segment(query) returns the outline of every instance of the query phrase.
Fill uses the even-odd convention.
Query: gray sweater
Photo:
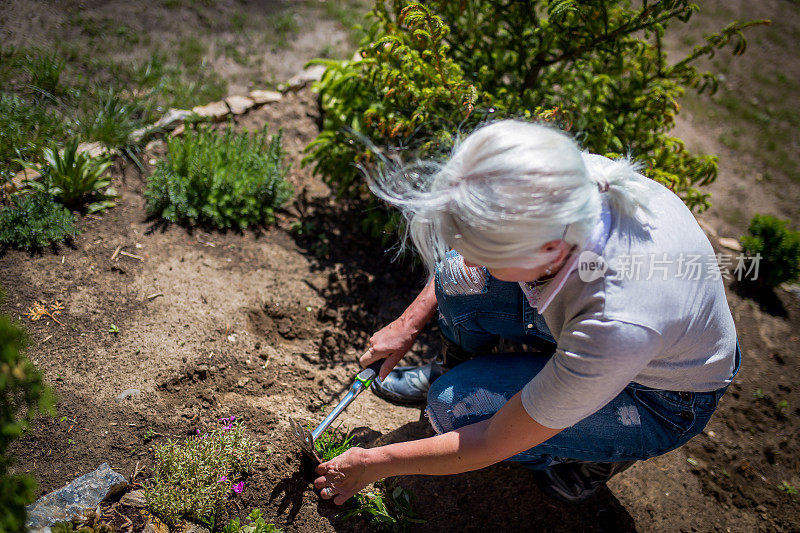
[[[522,402],[529,415],[542,425],[552,428],[568,427],[595,412],[617,395],[632,381],[652,388],[681,391],[711,391],[729,385],[733,372],[736,337],[734,322],[727,302],[719,266],[710,242],[685,204],[666,187],[642,176],[637,176],[652,191],[648,203],[654,212],[646,227],[611,210],[604,200],[604,215],[594,234],[559,274],[536,293],[524,288],[531,304],[538,308],[557,343],[557,350],[544,368],[522,391]],[[604,275],[588,281],[587,260],[596,258],[592,253],[600,256],[595,265],[605,262],[608,268]],[[604,157],[587,155],[586,160],[590,170],[600,170],[612,162]]]

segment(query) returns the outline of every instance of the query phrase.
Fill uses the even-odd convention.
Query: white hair
[[[375,195],[400,209],[407,221],[401,252],[409,239],[413,242],[430,274],[449,249],[454,249],[470,262],[496,268],[538,266],[554,259],[558,251],[543,253],[539,248],[546,242],[559,239],[582,246],[599,218],[601,207],[601,189],[606,190],[613,209],[645,223],[643,215],[651,212],[645,203],[647,196],[645,186],[632,179],[637,169],[630,160],[615,161],[613,165],[597,165],[585,159],[575,141],[558,129],[546,125],[515,120],[501,120],[479,128],[455,146],[448,162],[421,161],[368,178],[370,187]]]

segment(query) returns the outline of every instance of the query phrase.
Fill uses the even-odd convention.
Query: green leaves
[[[209,224],[222,228],[243,228],[253,225],[273,222],[275,210],[291,197],[292,187],[285,179],[288,169],[284,164],[285,153],[281,143],[282,135],[280,131],[269,140],[266,127],[259,133],[236,134],[230,125],[222,135],[206,127],[188,131],[185,136],[169,139],[167,159],[158,162],[155,172],[151,175],[145,195],[147,199],[147,210],[170,221]]]
[[[71,212],[58,203],[47,192],[38,192],[30,195],[19,195],[12,197],[12,205],[0,208],[0,244],[26,250],[37,250],[75,235],[79,233],[75,226],[75,217]]]
[[[36,191],[46,193],[57,199],[66,206],[75,209],[90,201],[87,209],[90,213],[103,210],[115,204],[110,200],[116,196],[116,191],[109,187],[111,178],[103,175],[113,162],[106,156],[92,157],[86,152],[78,153],[78,138],[73,138],[65,146],[61,153],[54,147],[44,149],[42,157],[45,163],[39,170],[42,176],[37,180],[27,180],[23,184]],[[38,169],[36,165],[22,161],[18,162],[34,170]]]
[[[36,493],[34,479],[29,476],[7,475],[11,457],[6,456],[9,443],[21,436],[38,413],[52,414],[54,401],[51,390],[45,384],[40,373],[24,354],[27,339],[23,330],[12,322],[9,316],[0,314],[0,531],[20,531],[25,529],[25,506],[33,501]],[[3,298],[0,290],[0,303]]]
[[[774,287],[784,282],[794,282],[800,275],[800,232],[791,230],[787,226],[790,221],[779,219],[773,216],[756,214],[752,219],[749,226],[749,234],[740,238],[744,254],[749,257],[755,257],[758,253],[761,258],[759,262],[757,284],[767,287]]]
[[[692,63],[731,44],[735,55],[746,50],[742,30],[768,21],[736,22],[711,35],[687,57],[669,66],[661,41],[673,22],[687,22],[698,6],[686,0],[633,3],[623,0],[578,1],[574,0],[431,0],[426,3],[376,0],[371,16],[374,21],[355,61],[326,62],[328,69],[317,86],[325,113],[323,132],[307,147],[305,160],[342,196],[362,197],[368,194],[357,167],[372,168],[379,159],[368,146],[399,152],[404,159],[445,157],[457,136],[471,131],[484,120],[511,117],[547,121],[574,132],[586,150],[611,157],[630,155],[642,164],[642,173],[669,186],[690,208],[700,211],[709,206],[708,195],[698,189],[716,179],[716,157],[689,153],[681,141],[669,135],[679,111],[678,99],[687,88],[713,92],[718,81],[713,73],[699,73]],[[369,210],[365,225],[370,233],[381,236],[387,225],[386,211]]]

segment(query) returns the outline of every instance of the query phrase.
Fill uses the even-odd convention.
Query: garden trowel
[[[315,442],[319,437],[357,396],[369,387],[377,376],[384,360],[382,359],[372,363],[370,366],[362,370],[356,375],[355,380],[347,394],[324,419],[317,427],[310,432],[301,424],[290,416],[289,419],[293,434],[299,439],[302,450],[307,454],[318,462],[322,462],[316,453]]]

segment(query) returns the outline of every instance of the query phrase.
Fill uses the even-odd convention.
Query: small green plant
[[[788,495],[792,496],[796,496],[798,493],[798,489],[791,484],[787,481],[782,481],[778,486],[779,489]]]
[[[292,187],[285,179],[288,170],[284,163],[285,154],[281,142],[282,135],[280,131],[269,140],[266,126],[259,134],[235,133],[230,125],[221,135],[206,127],[188,131],[184,137],[176,137],[169,140],[167,159],[159,162],[145,192],[148,212],[173,222],[208,223],[222,228],[241,227],[274,222],[274,211],[291,197]]]
[[[40,413],[54,415],[54,402],[52,392],[45,384],[40,373],[24,354],[27,338],[22,328],[14,324],[8,315],[0,315],[0,531],[25,531],[25,506],[33,501],[36,494],[36,482],[30,475],[10,475],[8,471],[12,458],[7,454],[8,446],[25,432],[36,415]],[[0,303],[2,300],[2,290],[0,290]]]
[[[745,257],[753,257],[760,256],[757,279],[745,278],[745,279],[763,287],[773,288],[782,283],[795,281],[800,275],[800,232],[791,230],[787,226],[790,221],[779,219],[770,215],[756,214],[752,219],[749,226],[749,234],[740,238]]]
[[[183,518],[208,525],[212,528],[231,491],[241,493],[245,482],[234,483],[240,476],[251,471],[254,464],[256,443],[244,434],[245,427],[233,417],[219,419],[224,425],[204,434],[193,436],[182,444],[171,440],[155,448],[154,476],[144,483],[146,500],[150,511],[170,526],[174,526]]]
[[[262,517],[260,509],[255,508],[249,515],[247,524],[242,525],[237,517],[232,520],[222,529],[222,533],[281,533],[284,531],[277,527],[272,523],[266,523]]]
[[[79,123],[83,136],[87,139],[100,142],[109,149],[118,149],[141,167],[136,154],[138,147],[131,137],[134,131],[143,126],[146,118],[151,118],[152,103],[145,100],[137,101],[128,101],[112,88],[100,90],[96,96],[96,105],[86,111],[83,118]]]
[[[371,524],[382,531],[399,532],[405,532],[414,524],[423,523],[424,520],[417,518],[413,510],[414,495],[395,483],[390,485],[382,481],[376,483],[374,490],[356,493],[350,501],[356,506],[342,514],[343,518],[351,518],[355,516],[361,516],[367,518]]]
[[[119,333],[119,327],[112,323],[109,328],[108,332],[115,335]]]
[[[338,429],[332,430],[330,429],[322,433],[318,439],[314,443],[320,459],[324,462],[328,461],[343,453],[353,446],[352,441],[354,436],[350,434],[341,433]],[[314,428],[310,426],[308,428],[309,432]]]
[[[786,400],[781,400],[776,403],[776,408],[779,414],[783,414],[784,410],[788,409],[788,401]]]
[[[758,388],[754,390],[752,394],[754,398],[758,399],[762,399],[766,396],[760,388]]]
[[[53,112],[37,105],[32,105],[24,99],[16,95],[0,91],[0,183],[14,175],[23,166],[15,158],[32,160],[40,157],[44,147],[51,143],[53,139],[60,139],[64,134],[67,128],[68,122],[61,119]]]
[[[53,98],[60,93],[59,81],[66,64],[65,60],[57,55],[51,54],[32,53],[26,56],[26,62],[25,69],[28,73],[30,77],[30,83],[31,89],[40,96]]]
[[[109,186],[112,178],[104,174],[112,163],[107,156],[92,157],[86,152],[78,153],[78,138],[72,138],[60,153],[56,147],[46,148],[43,153],[44,165],[40,168],[41,178],[36,180],[29,180],[24,183],[32,189],[52,195],[67,207],[78,208],[89,202],[87,208],[88,212],[99,212],[115,205],[111,199],[116,197],[116,190]],[[19,162],[36,171],[37,166],[27,162]]]
[[[0,208],[0,245],[8,246],[25,250],[37,250],[54,243],[58,243],[79,233],[75,226],[75,216],[68,210],[54,200],[52,196],[43,192],[38,192],[28,195],[19,194],[12,196],[11,205]]]

